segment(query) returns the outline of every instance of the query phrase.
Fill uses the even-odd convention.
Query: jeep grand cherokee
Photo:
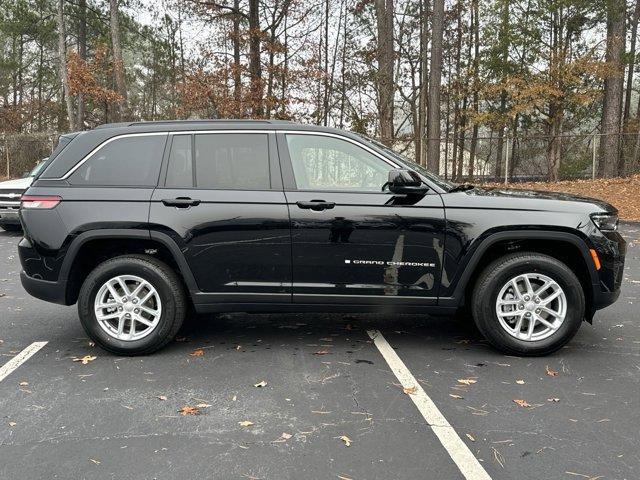
[[[486,339],[501,351],[523,355],[543,355],[559,349],[571,339],[584,320],[591,322],[595,311],[613,303],[619,296],[626,244],[617,231],[617,210],[605,202],[561,194],[481,188],[448,183],[382,145],[361,136],[333,129],[275,121],[179,121],[114,124],[67,136],[22,198],[20,214],[25,234],[19,245],[24,289],[36,297],[65,305],[77,303],[80,320],[88,335],[103,348],[121,354],[145,354],[161,348],[177,333],[190,306],[197,312],[370,312],[447,314],[468,310]]]

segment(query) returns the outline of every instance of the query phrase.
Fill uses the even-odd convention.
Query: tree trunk
[[[121,97],[117,104],[117,112],[118,120],[128,119],[127,94],[125,76],[121,45],[118,12],[118,0],[110,0],[110,27],[112,43],[114,69],[117,91]]]
[[[57,17],[58,39],[58,58],[60,79],[63,87],[63,95],[65,98],[69,128],[72,132],[76,130],[75,116],[73,100],[70,94],[69,81],[66,61],[67,57],[66,48],[66,36],[64,14],[64,0],[58,0],[57,5]]]
[[[393,124],[394,90],[394,51],[393,22],[394,18],[393,13],[393,0],[375,0],[375,6],[377,25],[377,52],[378,72],[377,79],[378,101],[378,108],[380,127],[380,140],[386,145],[392,145],[394,130]]]
[[[601,124],[601,136],[598,169],[600,176],[612,177],[624,172],[624,158],[619,158],[621,113],[622,85],[621,79],[624,74],[624,68],[622,62],[625,46],[625,2],[621,0],[609,0],[608,4],[607,21],[606,60],[613,72],[605,78],[603,110]]]
[[[428,83],[429,79],[428,72],[428,57],[427,53],[428,39],[428,24],[429,0],[423,0],[421,3],[421,12],[420,27],[421,31],[420,42],[420,88],[418,106],[418,136],[416,139],[416,160],[421,165],[426,165],[426,150],[425,146],[426,126],[426,113],[427,103]]]
[[[232,35],[233,51],[233,70],[235,107],[236,115],[240,118],[244,117],[242,105],[241,67],[240,36],[240,25],[241,17],[239,12],[240,6],[239,0],[234,0],[233,31]]]
[[[251,90],[251,103],[252,117],[261,119],[264,115],[263,84],[262,79],[261,56],[261,34],[259,18],[259,0],[249,0],[249,56],[250,58],[249,67]]]
[[[439,174],[440,162],[440,146],[441,124],[440,126],[441,108],[440,101],[441,93],[440,89],[441,85],[444,16],[444,0],[434,0],[433,6],[432,27],[432,48],[429,72],[429,89],[427,115],[427,139],[428,143],[427,158],[427,165],[429,170],[436,174]]]
[[[473,42],[473,60],[472,67],[473,87],[472,110],[476,117],[479,111],[479,93],[478,89],[479,81],[479,62],[480,56],[479,47],[479,0],[472,0],[471,9],[472,20],[471,24],[473,35],[469,34]],[[471,138],[469,156],[468,176],[472,181],[475,173],[475,159],[477,148],[479,125],[474,118]]]
[[[630,46],[626,88],[623,119],[626,124],[630,116],[631,100],[633,89],[633,80],[635,63],[635,59],[637,36],[638,22],[640,14],[640,0],[636,0],[636,3],[631,25],[631,42]]]
[[[86,0],[78,0],[78,54],[81,59],[86,60],[87,48],[87,16],[86,18],[87,9]],[[79,129],[83,129],[84,125],[84,101],[82,91],[77,96],[77,124]]]

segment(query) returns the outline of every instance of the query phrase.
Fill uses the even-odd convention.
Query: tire
[[[179,277],[168,265],[152,257],[141,255],[127,255],[110,259],[98,265],[87,277],[80,290],[78,301],[78,312],[81,323],[88,336],[102,348],[115,354],[132,356],[149,354],[161,348],[173,339],[183,323],[187,309],[185,292]],[[114,296],[105,284],[118,277],[125,277],[132,284],[125,283],[130,292],[137,285],[148,284],[139,295],[144,298],[148,292],[151,298],[146,305],[150,311],[160,311],[159,315],[151,316],[143,313],[133,318],[140,318],[143,314],[148,316],[141,318],[153,324],[153,326],[135,322],[131,319],[123,324],[122,333],[114,331],[120,326],[119,309],[123,311],[122,316],[136,303],[143,300],[135,295],[119,298],[117,302],[128,298],[127,303],[121,303],[123,308],[115,307],[116,312],[112,313],[114,306],[100,310],[105,316],[117,315],[117,318],[99,321],[97,316],[96,297],[100,294],[102,304],[110,306]],[[117,335],[126,336],[127,325],[131,336],[131,323],[135,323],[134,335],[145,335],[140,338],[121,339]],[[116,293],[123,292],[120,286],[116,283]],[[144,282],[134,282],[134,278]],[[129,316],[135,316],[132,310]],[[144,307],[141,302],[138,307]],[[135,311],[140,313],[140,308]]]
[[[18,232],[22,231],[22,226],[19,224],[2,224],[0,227],[1,228],[8,232]]]
[[[480,331],[492,346],[505,353],[526,356],[540,356],[549,354],[561,348],[572,339],[582,324],[585,310],[585,295],[580,281],[569,267],[553,257],[533,252],[523,252],[506,255],[496,260],[485,268],[478,280],[473,291],[471,308],[475,322]],[[555,281],[547,291],[534,296],[526,295],[527,282],[525,273],[533,292],[543,287],[549,280]],[[547,314],[543,305],[546,300],[543,295],[550,298],[549,308],[554,311],[554,315]],[[532,335],[528,333],[531,318],[535,318]],[[509,281],[516,278],[517,294]],[[558,285],[562,293],[553,299],[558,290],[554,290]],[[503,304],[500,308],[497,304],[500,293]],[[563,320],[555,312],[565,312]],[[543,323],[538,319],[543,315],[548,323]],[[516,315],[507,316],[512,310]],[[499,317],[498,310],[505,313]],[[521,315],[522,323],[517,324]],[[549,323],[555,327],[550,329]],[[531,299],[525,302],[524,298]],[[529,339],[523,338],[529,335]]]

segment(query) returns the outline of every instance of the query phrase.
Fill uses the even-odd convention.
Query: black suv
[[[571,339],[584,320],[591,322],[595,311],[613,303],[619,296],[626,244],[617,231],[617,210],[604,202],[561,194],[476,188],[448,183],[372,139],[337,130],[278,121],[178,121],[104,125],[94,130],[65,136],[22,199],[20,213],[25,235],[19,245],[24,288],[35,297],[65,305],[78,304],[79,317],[88,335],[103,348],[121,354],[145,354],[163,347],[177,333],[187,312],[367,312],[453,314],[468,311],[487,340],[502,351],[524,355],[543,355],[558,349]]]

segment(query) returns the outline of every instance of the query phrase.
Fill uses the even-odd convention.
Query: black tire
[[[121,355],[142,355],[149,354],[161,348],[173,339],[183,323],[187,309],[187,304],[184,289],[178,276],[168,265],[152,257],[141,255],[127,255],[113,258],[101,263],[88,275],[81,288],[78,300],[78,311],[81,323],[88,336],[97,344],[106,350]],[[153,331],[141,339],[129,341],[121,340],[111,336],[101,328],[98,323],[94,309],[94,300],[101,286],[110,279],[119,275],[135,275],[151,283],[158,293],[162,304],[162,311],[159,322]]]
[[[543,356],[558,350],[571,340],[582,324],[585,310],[585,295],[580,281],[569,267],[560,261],[547,255],[533,252],[524,252],[506,255],[496,260],[485,268],[478,280],[473,291],[471,308],[475,322],[478,328],[491,345],[505,353],[526,356]],[[535,341],[529,341],[518,339],[506,332],[500,324],[496,311],[496,301],[502,287],[515,276],[527,273],[539,273],[547,276],[557,282],[564,292],[567,300],[567,312],[564,320],[558,329],[548,337]]]
[[[8,232],[18,232],[22,231],[22,226],[19,224],[2,224],[0,227],[1,228]]]

